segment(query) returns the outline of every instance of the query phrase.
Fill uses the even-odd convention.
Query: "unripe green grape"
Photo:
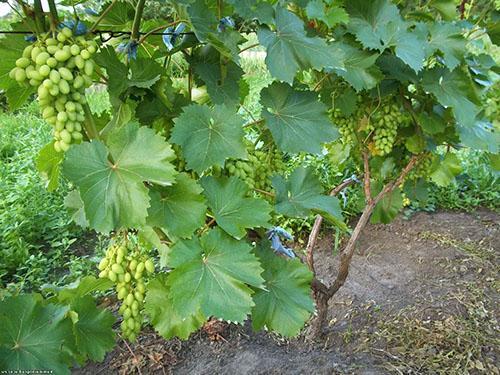
[[[55,84],[58,84],[60,82],[61,78],[61,77],[58,71],[56,70],[51,70],[51,71],[49,75],[50,80]]]
[[[31,64],[30,60],[26,57],[22,57],[16,60],[16,66],[23,69],[27,67]]]
[[[63,94],[69,94],[70,92],[70,88],[69,83],[65,80],[61,80],[58,85],[59,87],[59,91]]]
[[[43,65],[45,64],[47,60],[50,56],[48,52],[41,52],[36,56],[35,61],[35,63],[38,65]]]
[[[73,56],[79,55],[80,53],[80,48],[77,44],[73,44],[72,46],[71,44],[70,51]]]
[[[31,49],[30,54],[30,56],[33,62],[35,62],[36,58],[42,51],[39,46],[35,46]]]
[[[56,45],[49,45],[51,46],[47,46],[47,52],[51,55],[55,55],[56,52],[59,51],[59,47]]]
[[[18,68],[15,71],[14,76],[16,81],[19,82],[23,82],[25,81],[27,77],[26,78],[26,73],[24,69]]]
[[[71,29],[66,27],[65,27],[59,32],[62,34],[67,38],[69,39],[70,38],[73,36],[73,33]]]
[[[33,45],[30,45],[28,46],[24,49],[22,53],[22,57],[29,58],[31,58],[31,53],[34,47]]]
[[[91,55],[91,53],[87,50],[82,50],[80,54],[81,57],[85,60],[86,60],[90,59]]]
[[[109,271],[108,272],[108,277],[111,281],[116,282],[117,278],[117,275],[111,270]],[[61,148],[63,149],[62,145],[61,143]]]
[[[54,57],[57,61],[61,62],[65,62],[66,61],[71,57],[71,53],[67,51],[61,50],[59,50],[55,52]]]
[[[42,65],[38,70],[41,75],[41,76],[45,77],[49,76],[50,72],[51,72],[51,68],[47,65]]]

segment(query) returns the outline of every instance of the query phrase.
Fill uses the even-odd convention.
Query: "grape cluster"
[[[339,109],[335,109],[333,113],[333,118],[334,122],[338,128],[340,133],[342,142],[345,144],[351,144],[355,142],[355,137],[356,125],[359,119],[362,115],[361,111],[359,110],[354,114],[350,116],[344,116]]]
[[[429,152],[420,159],[411,171],[407,175],[406,179],[412,181],[422,178],[427,180],[432,172],[432,167],[436,156]]]
[[[141,252],[139,247],[135,246],[130,241],[111,245],[108,249],[105,256],[100,262],[98,267],[100,271],[99,278],[107,278],[116,284],[117,297],[122,301],[119,311],[123,318],[121,328],[123,335],[131,341],[135,341],[137,335],[140,331],[143,319],[141,310],[143,306],[145,290],[144,273],[153,273],[155,269],[153,261],[146,255]]]
[[[213,170],[215,175],[225,174],[231,176],[235,176],[243,180],[248,185],[250,189],[257,189],[270,192],[272,189],[271,176],[285,172],[286,166],[282,154],[277,148],[273,147],[273,149],[267,152],[262,149],[256,149],[250,142],[247,146],[248,160],[238,160],[230,159],[226,161],[224,170],[217,168]]]
[[[407,119],[397,104],[390,101],[382,103],[378,109],[373,113],[367,126],[367,131],[373,134],[372,138],[373,142],[371,145],[370,149],[373,155],[383,156],[391,152],[397,135],[398,127]]]
[[[58,152],[64,152],[68,150],[71,143],[78,142],[82,139],[82,124],[85,119],[83,105],[86,104],[85,89],[91,85],[91,79],[94,69],[93,55],[97,49],[96,43],[81,36],[74,37],[71,29],[65,27],[60,30],[54,38],[50,33],[46,38],[26,47],[21,56],[16,62],[16,67],[10,71],[10,77],[21,84],[28,84],[37,88],[39,102],[43,118],[54,127],[54,149]]]

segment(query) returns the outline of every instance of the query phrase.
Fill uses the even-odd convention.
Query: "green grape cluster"
[[[153,274],[155,270],[153,261],[146,255],[141,252],[138,246],[133,245],[131,241],[111,245],[108,249],[105,256],[100,262],[98,267],[100,271],[99,278],[107,278],[116,284],[116,290],[118,298],[122,301],[119,311],[123,318],[121,325],[121,329],[125,337],[133,343],[141,329],[143,319],[142,312],[146,287],[144,279],[145,273]]]
[[[262,149],[256,149],[250,142],[247,146],[248,160],[238,160],[230,159],[226,161],[224,170],[218,168],[214,170],[214,174],[226,174],[231,176],[235,176],[243,180],[252,189],[257,189],[270,192],[272,189],[271,177],[277,174],[283,173],[286,169],[286,163],[284,162],[282,153],[275,147],[271,150],[266,152]]]
[[[85,89],[90,86],[92,82],[91,77],[94,71],[94,62],[91,57],[97,50],[96,43],[81,36],[73,36],[72,30],[65,27],[59,31],[55,37],[49,32],[46,37],[25,48],[20,58],[16,62],[16,67],[10,71],[9,76],[21,84],[30,85],[37,88],[38,98],[43,118],[54,127],[54,149],[58,152],[64,152],[68,150],[71,143],[80,142],[83,137],[82,132],[82,125],[85,119],[83,106],[86,104]]]
[[[366,130],[373,134],[372,137],[373,142],[371,145],[370,149],[373,155],[384,156],[392,151],[396,138],[399,126],[404,122],[408,120],[397,104],[390,101],[388,101],[381,104],[379,108],[372,114]]]
[[[410,171],[405,179],[413,181],[422,178],[428,180],[432,171],[432,167],[436,156],[429,152],[421,158],[411,171]]]
[[[333,119],[335,124],[338,128],[340,133],[342,142],[345,144],[349,144],[354,143],[355,139],[355,131],[357,122],[359,118],[359,113],[354,114],[350,116],[344,116],[339,109],[335,109],[333,113]]]

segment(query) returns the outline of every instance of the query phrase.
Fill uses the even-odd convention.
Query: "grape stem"
[[[131,40],[138,40],[140,32],[140,26],[142,18],[142,16],[145,4],[145,0],[139,0],[136,7],[135,14],[133,22],[131,36]]]
[[[327,320],[328,302],[338,291],[344,285],[349,273],[350,264],[356,248],[357,243],[364,228],[366,227],[375,207],[385,196],[393,191],[397,187],[402,184],[407,175],[425,154],[419,154],[413,156],[397,178],[384,185],[383,189],[366,205],[345,247],[340,255],[340,263],[335,281],[328,287],[315,276],[312,282],[311,286],[314,292],[318,313],[317,317],[313,323],[312,328],[312,338],[321,337]],[[365,176],[369,174],[365,170]],[[312,258],[312,247],[311,249],[311,260]],[[319,228],[316,232],[319,233]]]
[[[59,19],[56,5],[54,0],[48,0],[49,9],[51,22],[51,30],[54,31],[57,29],[57,26],[59,22]]]
[[[106,9],[105,9],[94,23],[90,29],[89,32],[92,33],[95,31],[98,26],[102,21],[105,17],[112,9],[114,7],[118,1],[119,0],[113,0]]]
[[[135,362],[137,370],[139,374],[139,375],[143,375],[142,374],[141,370],[137,364],[139,363],[139,361],[127,342],[127,340],[125,340],[118,332],[118,335],[122,340],[134,359],[134,364]]]

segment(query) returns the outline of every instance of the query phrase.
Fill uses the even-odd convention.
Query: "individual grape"
[[[100,262],[98,266],[100,278],[107,278],[115,283],[115,288],[118,299],[122,301],[119,311],[123,319],[121,327],[124,337],[131,341],[135,340],[141,328],[143,319],[142,314],[145,292],[145,278],[147,274],[154,274],[155,268],[153,260],[141,250],[141,248],[130,240],[118,240],[108,248],[104,257]]]
[[[22,85],[30,85],[36,87],[40,106],[43,118],[54,127],[54,149],[58,152],[67,151],[72,143],[79,142],[83,139],[82,124],[85,120],[83,104],[86,104],[85,95],[85,89],[92,84],[91,76],[94,70],[94,63],[91,56],[97,51],[95,42],[86,40],[83,36],[73,37],[72,31],[65,27],[55,35],[49,34],[47,38],[41,38],[32,45],[27,46],[9,74],[10,78],[14,79]]]

